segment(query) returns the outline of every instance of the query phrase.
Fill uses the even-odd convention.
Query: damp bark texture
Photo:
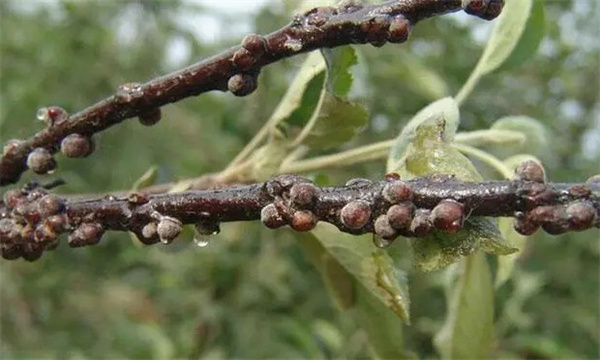
[[[105,231],[131,231],[145,244],[169,243],[176,239],[185,224],[194,224],[201,234],[217,233],[223,222],[259,220],[271,229],[287,226],[296,231],[311,231],[319,221],[334,224],[340,231],[355,234],[373,233],[390,241],[399,236],[420,237],[432,231],[457,232],[467,218],[472,216],[515,217],[515,230],[529,236],[541,227],[551,235],[600,227],[600,178],[596,176],[581,184],[548,183],[526,173],[507,181],[463,182],[451,176],[435,175],[404,181],[392,173],[382,180],[353,179],[339,187],[318,187],[306,178],[293,175],[280,175],[266,182],[215,190],[197,190],[171,194],[150,194],[135,192],[119,197],[110,196],[84,200],[68,200],[39,187],[29,187],[6,191],[0,204],[0,248],[3,258],[35,260],[45,251],[54,249],[58,244],[60,234],[67,233],[69,245],[74,247],[97,244]]]
[[[412,28],[418,21],[451,12],[462,11],[489,20],[498,16],[503,6],[503,0],[395,0],[365,6],[347,2],[337,7],[320,7],[294,17],[290,24],[266,36],[252,34],[245,37],[239,45],[181,70],[143,83],[129,83],[121,85],[113,95],[81,111],[71,115],[59,107],[41,108],[38,118],[46,123],[47,127],[25,140],[12,139],[5,144],[0,161],[0,186],[17,182],[22,173],[29,169],[41,175],[53,171],[57,164],[52,155],[59,151],[69,157],[86,157],[94,151],[93,135],[130,118],[137,118],[142,125],[151,126],[161,119],[161,106],[214,90],[229,91],[238,96],[247,95],[256,89],[258,75],[263,67],[288,57],[322,48],[330,48],[350,44],[370,44],[378,47],[388,43],[400,43],[406,40]]]

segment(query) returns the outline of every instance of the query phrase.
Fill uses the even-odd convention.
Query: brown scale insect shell
[[[395,228],[399,230],[407,229],[410,227],[415,209],[413,202],[404,202],[402,203],[393,205],[388,209],[387,214],[390,224]]]
[[[387,240],[391,240],[395,239],[398,235],[398,231],[392,227],[387,216],[388,215],[381,215],[374,221],[374,229],[375,233],[383,239]]]
[[[261,213],[261,221],[265,226],[269,228],[274,229],[281,227],[287,224],[287,222],[283,215],[279,211],[275,204],[271,203],[262,208]]]
[[[78,247],[98,244],[104,232],[103,227],[97,223],[83,223],[76,228],[68,237],[68,242],[71,247]]]
[[[23,251],[22,255],[21,256],[27,261],[32,262],[38,260],[42,255],[44,250],[44,246],[43,244],[35,243],[27,243],[22,245]]]
[[[524,236],[530,236],[534,234],[539,230],[540,226],[529,219],[530,218],[526,215],[522,217],[516,217],[513,223],[513,227],[516,232]]]
[[[73,158],[81,158],[89,156],[93,152],[94,148],[91,138],[80,134],[70,134],[61,141],[60,149],[62,154],[68,157]]]
[[[568,217],[569,227],[570,230],[581,231],[588,229],[594,226],[597,220],[597,216],[595,208],[587,203],[579,202],[570,205],[567,207],[566,212]]]
[[[9,244],[3,243],[1,244],[0,245],[0,253],[2,257],[3,258],[7,260],[13,260],[17,259],[22,256],[23,251],[21,245],[22,244]]]
[[[14,208],[18,204],[20,200],[25,198],[25,196],[20,189],[13,189],[6,191],[3,195],[3,201],[6,206],[10,209]]]
[[[50,227],[43,224],[39,224],[36,228],[34,232],[34,236],[36,241],[38,242],[45,243],[50,243],[56,241],[58,236]]]
[[[431,211],[426,209],[417,209],[414,217],[411,223],[410,228],[410,232],[416,237],[420,237],[425,235],[431,231],[434,225],[431,223],[430,216]]]
[[[54,215],[58,213],[64,209],[64,201],[56,196],[57,195],[49,194],[42,197],[37,203],[38,211],[41,217],[45,218],[49,216]]]
[[[290,199],[295,205],[302,206],[307,206],[313,203],[317,192],[317,188],[311,183],[299,183],[292,186],[289,192]]]
[[[350,202],[343,207],[340,212],[340,219],[343,225],[350,229],[356,230],[362,228],[370,221],[371,215],[371,208],[369,203],[365,201],[361,200],[358,200]]]
[[[527,160],[518,165],[515,171],[516,174],[515,179],[525,181],[531,181],[539,183],[545,183],[546,179],[545,176],[545,172],[542,166],[538,163],[532,160]]]
[[[504,4],[504,0],[471,0],[463,10],[467,13],[479,17],[486,20],[491,20],[497,17],[501,12]]]
[[[137,237],[143,244],[150,245],[160,242],[160,239],[158,238],[157,231],[156,227],[157,227],[156,223],[151,222],[141,227],[143,228],[135,232]]]
[[[409,201],[412,200],[413,192],[411,188],[408,184],[401,180],[397,180],[385,184],[382,191],[382,195],[386,201],[390,203],[395,204],[405,201]]]
[[[149,196],[146,194],[135,192],[131,192],[133,193],[128,194],[127,199],[128,203],[132,205],[141,205],[147,203],[149,200]]]
[[[18,148],[24,141],[16,139],[9,139],[5,144],[3,147],[3,153],[2,151],[3,156],[14,155],[14,152],[16,152]]]
[[[236,51],[233,55],[232,60],[231,60],[236,68],[241,71],[246,71],[252,68],[252,66],[256,63],[256,59],[252,53],[246,49],[242,47]]]
[[[584,184],[577,184],[577,185],[570,186],[568,190],[570,195],[576,198],[580,198],[589,197],[592,193],[591,189],[586,185]]]
[[[257,80],[255,76],[247,74],[236,74],[229,78],[227,85],[229,91],[236,96],[246,96],[254,92],[257,88]]]
[[[313,26],[321,26],[325,24],[331,16],[337,14],[337,10],[336,7],[326,6],[315,8],[309,11],[304,14],[306,24]]]
[[[56,215],[50,216],[44,220],[43,225],[48,228],[57,233],[60,233],[66,230],[67,224],[67,219],[66,215],[62,214],[58,214],[60,215]]]
[[[146,110],[139,114],[138,119],[138,120],[142,125],[147,126],[152,126],[158,123],[162,118],[162,112],[161,108],[158,107]]]
[[[183,229],[181,221],[177,219],[170,217],[164,216],[158,223],[156,228],[156,232],[161,241],[170,243],[177,238]]]
[[[19,224],[14,223],[13,221],[7,218],[3,218],[5,219],[0,219],[0,241],[5,242],[5,241],[12,242],[16,242],[22,233],[23,227]]]
[[[548,188],[545,184],[541,183],[534,183],[531,187],[529,193],[525,194],[523,198],[525,207],[529,210],[537,207],[541,205],[553,202],[557,197],[556,193],[552,190]]]
[[[27,166],[34,172],[38,174],[45,174],[55,169],[56,167],[56,163],[51,153],[47,149],[41,148],[37,148],[28,155],[27,160]]]
[[[244,37],[240,45],[255,56],[259,56],[263,55],[266,51],[266,44],[265,40],[262,36],[255,34],[249,34]]]
[[[465,217],[464,205],[454,200],[448,199],[442,201],[437,205],[434,208],[431,213],[431,221],[436,229],[445,231],[451,233],[456,233],[462,228]]]
[[[387,40],[392,43],[400,43],[404,42],[408,39],[411,29],[411,25],[410,21],[405,18],[401,15],[396,15],[392,20],[388,28]]]
[[[560,205],[558,206],[540,206],[530,211],[528,215],[532,222],[537,224],[541,224],[542,228],[548,233],[552,235],[559,235],[569,230],[569,219],[565,207]]]
[[[311,212],[306,210],[300,210],[295,212],[292,216],[291,222],[290,224],[291,228],[299,232],[306,232],[314,229],[317,223],[317,219],[315,215]]]
[[[360,25],[360,29],[363,33],[367,42],[371,43],[375,46],[380,46],[386,43],[386,39],[387,31],[390,24],[389,17],[387,16],[376,16],[365,22]]]

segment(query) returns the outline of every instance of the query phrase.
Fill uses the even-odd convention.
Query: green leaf
[[[151,166],[142,176],[135,181],[132,187],[132,190],[139,190],[147,187],[153,185],[155,181],[157,176],[158,168],[157,166]]]
[[[350,102],[324,91],[321,106],[316,110],[317,114],[317,118],[315,124],[303,142],[306,145],[314,149],[322,149],[334,147],[344,144],[351,139],[363,128],[367,125],[368,119],[368,112],[366,108],[360,104]]]
[[[294,120],[293,125],[300,125],[306,120],[306,124],[293,145],[302,143],[314,149],[324,149],[338,146],[352,139],[368,122],[368,112],[364,106],[347,100],[344,96],[348,93],[352,84],[352,76],[350,69],[356,62],[356,55],[353,47],[342,47],[333,49],[327,49],[322,51],[327,66],[326,79],[317,102],[308,102],[296,111],[290,120]],[[308,110],[312,111],[309,119]]]
[[[396,163],[397,168],[389,168],[388,171],[398,171],[403,178],[411,178],[434,174],[444,174],[453,175],[464,181],[481,181],[482,177],[470,161],[449,143],[452,139],[447,130],[445,116],[433,115],[420,122],[410,139],[402,138],[403,134],[408,137],[408,132],[403,131],[397,141],[405,150],[405,154],[396,154],[401,161]],[[440,269],[460,260],[461,256],[468,255],[479,249],[496,254],[508,254],[517,250],[508,245],[502,237],[494,221],[486,218],[469,218],[462,229],[456,233],[450,234],[445,232],[435,231],[424,237],[410,240],[413,251],[415,267],[422,271],[430,271]],[[450,134],[455,131],[455,126],[451,124]]]
[[[352,86],[353,78],[350,68],[357,64],[357,57],[354,49],[350,46],[345,46],[331,49],[329,48],[322,49],[321,52],[325,60],[327,68],[327,79],[326,90],[330,93],[339,96],[346,96]]]
[[[511,278],[514,270],[515,263],[521,255],[521,251],[525,246],[527,237],[520,234],[514,230],[513,225],[514,218],[499,218],[499,228],[505,239],[513,246],[518,249],[518,252],[504,256],[498,257],[497,262],[498,261],[495,280],[495,287],[498,288]]]
[[[509,245],[502,236],[493,220],[488,218],[474,217],[466,220],[463,228],[456,233],[448,233],[436,231],[424,237],[409,239],[413,249],[414,265],[417,270],[422,271],[433,271],[442,269],[479,249],[493,254],[500,255],[510,254],[518,250]]]
[[[526,244],[527,237],[520,234],[514,230],[513,224],[514,220],[513,218],[499,218],[499,227],[502,234],[512,246],[518,249],[518,251],[509,255],[499,257],[496,271],[495,286],[497,288],[501,286],[513,276],[515,262],[519,259],[522,250]],[[518,165],[527,160],[532,160],[541,164],[538,158],[528,154],[520,154],[504,160],[507,167],[514,171]]]
[[[523,144],[526,140],[525,136],[522,132],[510,130],[492,129],[487,129],[483,130],[478,130],[467,132],[461,132],[457,133],[453,142],[474,147],[482,147],[488,145],[507,147]]]
[[[533,0],[516,0],[506,2],[501,14],[498,19],[490,38],[476,68],[480,75],[488,74],[497,69],[511,54],[519,42],[525,30],[533,6]]]
[[[383,306],[376,296],[375,296],[362,285],[357,285],[357,317],[361,327],[368,335],[370,350],[376,359],[406,359],[407,355],[404,353],[403,344],[403,325],[389,308]]]
[[[457,94],[456,98],[459,103],[462,103],[475,87],[481,77],[492,72],[500,67],[510,56],[516,48],[527,26],[532,10],[534,0],[512,0],[507,1],[500,16],[498,18],[483,53],[476,66],[466,82]],[[522,47],[529,45],[535,45],[535,41],[529,41],[522,45]],[[520,52],[524,53],[528,50],[522,48]],[[518,55],[524,58],[524,54]]]
[[[538,158],[530,154],[519,154],[508,158],[503,161],[506,165],[509,168],[513,170],[520,164],[524,162],[529,160],[534,161],[540,164],[541,166],[541,160]]]
[[[408,148],[411,142],[414,140],[417,127],[427,120],[434,119],[440,119],[445,122],[444,131],[442,135],[446,141],[452,140],[455,134],[459,124],[459,110],[457,105],[453,98],[449,97],[433,102],[421,110],[405,125],[400,134],[396,139],[390,151],[387,164],[387,172],[397,171],[405,162]]]
[[[280,136],[273,136],[269,142],[260,148],[256,150],[252,157],[252,172],[251,174],[252,178],[259,182],[261,181],[265,181],[271,177],[278,173],[279,167],[287,155],[289,150],[289,142]]]
[[[321,53],[315,51],[308,55],[286,93],[279,103],[269,122],[273,124],[277,124],[289,118],[296,110],[302,106],[310,106],[309,98],[305,99],[305,94],[308,87],[312,80],[320,75],[325,71],[326,65]]]
[[[388,254],[374,246],[370,236],[357,236],[341,233],[330,224],[321,224],[311,233],[296,233],[305,252],[321,274],[330,294],[341,309],[348,310],[347,315],[354,317],[358,324],[368,335],[370,348],[376,358],[386,359],[391,358],[407,358],[403,352],[402,322],[409,322],[409,301],[406,277],[395,268]]]
[[[491,127],[491,129],[519,131],[525,135],[526,141],[520,145],[516,145],[510,148],[500,148],[495,151],[504,157],[520,153],[529,153],[541,158],[547,158],[548,154],[552,153],[550,144],[551,142],[550,133],[544,124],[533,118],[526,116],[507,116],[496,121]]]
[[[535,54],[546,32],[546,25],[545,6],[543,0],[534,0],[532,9],[521,37],[507,60],[503,63],[499,69],[501,71],[511,70],[519,66],[524,63]]]
[[[403,177],[410,178],[433,174],[446,174],[453,175],[462,180],[481,181],[482,177],[468,158],[463,155],[451,145],[448,141],[446,122],[443,118],[431,119],[423,123],[418,127],[414,138],[407,150],[407,154],[400,168],[398,169]]]
[[[333,274],[323,270],[327,266],[332,266],[324,264],[322,260],[330,258],[321,255],[317,256],[319,247],[314,244],[315,241],[351,275],[355,281],[376,297],[382,305],[389,308],[404,322],[409,322],[409,306],[408,289],[404,274],[395,268],[392,260],[386,252],[374,246],[371,236],[356,236],[342,233],[330,224],[321,224],[309,234],[300,234],[302,246],[309,249],[310,257],[318,261],[317,268],[324,274]],[[349,293],[347,283],[333,291],[336,295]],[[338,304],[348,305],[355,303],[338,299]],[[335,281],[325,280],[327,284],[337,286]],[[334,273],[339,281],[341,272],[336,270]]]
[[[398,60],[389,66],[394,68],[389,70],[393,74],[403,81],[410,90],[424,98],[433,101],[447,96],[450,92],[447,84],[443,78],[436,70],[429,67],[418,57],[408,51],[402,51],[398,53]]]
[[[493,338],[494,315],[493,302],[493,290],[490,272],[484,253],[478,252],[466,258],[461,264],[458,283],[453,287],[449,299],[447,317],[444,325],[435,338],[434,343],[443,359],[488,359]]]
[[[284,122],[280,122],[280,126],[286,126],[291,125],[297,127],[301,127],[305,125],[315,110],[315,109],[321,98],[326,76],[326,72],[323,70],[310,79],[304,90],[300,103]]]

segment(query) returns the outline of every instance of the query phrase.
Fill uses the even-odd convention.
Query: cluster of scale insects
[[[225,84],[217,86],[220,90],[228,90],[236,96],[245,96],[256,90],[258,74],[262,66],[278,59],[318,47],[331,47],[344,44],[348,42],[381,46],[387,42],[398,43],[406,41],[413,25],[420,18],[411,18],[402,14],[390,15],[391,9],[385,6],[370,7],[351,1],[347,1],[336,7],[317,7],[301,15],[296,16],[290,25],[270,35],[264,36],[253,34],[247,35],[229,59],[234,70],[234,75],[224,73]],[[89,156],[96,148],[92,136],[95,131],[91,128],[59,137],[60,144],[32,147],[28,151],[26,166],[38,174],[52,173],[57,165],[52,154],[59,151],[68,157],[80,158]],[[146,103],[144,89],[155,84],[126,83],[120,86],[115,95],[109,100],[120,109],[137,108],[136,114],[141,124],[148,126],[156,124],[161,118],[161,107]],[[464,11],[488,20],[494,18],[501,12],[502,0],[472,0],[465,4]],[[39,109],[38,118],[47,123],[49,127],[62,124],[58,133],[62,133],[69,118],[66,111],[56,106]],[[20,146],[25,143],[21,140],[13,139],[8,141],[4,147],[3,157],[15,157]],[[187,77],[194,76],[189,71],[183,70],[173,76],[169,86],[185,85]],[[52,131],[44,136],[57,137]],[[216,83],[223,84],[223,80],[215,79]],[[154,91],[158,94],[162,91],[157,87]],[[77,124],[78,128],[84,129],[85,125]],[[102,117],[101,110],[95,117]]]
[[[260,211],[260,219],[269,229],[288,225],[296,231],[311,231],[319,221],[331,222],[342,231],[354,234],[374,232],[377,246],[386,246],[399,236],[422,237],[434,230],[455,233],[461,229],[472,208],[453,198],[442,199],[431,206],[418,206],[412,185],[391,173],[377,192],[360,190],[373,187],[373,182],[365,179],[355,179],[346,184],[347,188],[357,189],[355,198],[346,198],[332,206],[322,206],[322,198],[328,192],[305,179],[295,176],[280,176],[265,183],[264,188],[268,200]],[[421,18],[386,14],[391,10],[383,6],[373,10],[352,2],[347,2],[339,7],[319,7],[295,18],[290,25],[275,33],[265,36],[250,34],[243,39],[240,47],[233,52],[229,60],[233,68],[233,75],[223,73],[224,79],[216,79],[219,90],[228,90],[238,97],[248,95],[257,88],[257,78],[261,67],[282,57],[319,47],[341,45],[347,41],[382,46],[387,42],[398,43],[406,41],[413,24]],[[89,218],[69,218],[66,201],[37,185],[6,191],[0,204],[0,251],[3,258],[34,260],[40,257],[43,251],[56,248],[60,233],[69,233],[68,244],[73,247],[96,244],[106,230],[132,230],[145,244],[170,243],[181,234],[184,222],[178,218],[152,211],[143,226],[125,223],[113,224],[89,214]],[[514,213],[516,231],[528,236],[541,228],[552,234],[598,226],[598,206],[589,201],[576,201],[570,204],[537,205],[555,194],[546,188],[543,168],[533,161],[520,166],[516,179],[539,184],[530,188],[531,194],[517,194],[533,205]],[[94,150],[93,131],[79,131],[57,139],[61,144],[30,149],[26,162],[27,167],[38,174],[51,173],[57,166],[52,154],[59,151],[67,157],[88,157]],[[141,124],[151,127],[161,119],[160,106],[146,103],[144,89],[155,87],[156,96],[161,91],[156,84],[126,83],[109,100],[123,114],[133,108]],[[491,20],[500,13],[503,1],[499,0],[473,0],[465,4],[465,12]],[[52,106],[40,109],[37,117],[51,127],[68,124],[69,116],[61,107]],[[196,220],[196,232],[203,236],[219,232],[219,219],[212,219],[208,213]],[[132,209],[151,201],[151,195],[131,194],[127,200]],[[12,139],[4,147],[2,156],[11,157],[24,142]],[[186,83],[187,69],[173,75],[176,82]],[[584,197],[592,191],[585,185],[571,190]]]
[[[434,194],[427,200],[427,182],[419,183],[425,188],[415,189],[420,180],[404,181],[396,174],[388,174],[383,181],[373,182],[367,179],[353,179],[343,187],[320,188],[305,178],[293,175],[280,175],[260,185],[251,185],[244,188],[219,189],[223,201],[235,204],[233,213],[216,215],[199,205],[194,215],[190,217],[190,202],[185,204],[173,193],[173,199],[135,192],[123,198],[109,197],[93,201],[97,204],[82,212],[76,200],[70,203],[38,185],[6,191],[0,203],[0,249],[2,257],[9,259],[23,258],[32,261],[40,257],[44,251],[56,248],[60,233],[68,233],[68,244],[73,247],[97,244],[106,230],[132,231],[144,244],[171,243],[179,236],[185,223],[195,223],[200,246],[206,245],[205,237],[219,232],[219,223],[223,221],[260,219],[265,226],[275,229],[286,225],[299,232],[311,231],[321,221],[333,224],[342,231],[353,234],[374,233],[375,244],[380,247],[387,247],[399,236],[419,238],[435,230],[454,233],[462,229],[466,219],[473,210],[470,200],[460,201],[455,198],[441,198]],[[600,226],[598,207],[591,189],[598,187],[598,177],[592,177],[587,184],[573,185],[564,192],[572,200],[555,202],[557,193],[552,187],[546,186],[543,168],[535,162],[529,161],[520,165],[513,183],[520,210],[515,213],[515,230],[529,236],[541,227],[552,235],[570,231],[578,231]],[[439,176],[432,181],[443,184],[453,177]],[[214,196],[208,191],[196,199],[202,204],[201,196]],[[161,207],[170,210],[165,213],[158,212]],[[240,208],[245,215],[240,218]]]
[[[399,236],[412,237],[421,237],[435,229],[453,233],[461,229],[467,214],[465,207],[460,203],[451,199],[442,200],[432,209],[417,208],[413,202],[413,190],[409,184],[401,180],[397,174],[387,174],[385,183],[378,194],[359,191],[370,188],[374,183],[367,179],[352,179],[345,186],[357,189],[357,198],[349,200],[345,205],[327,210],[319,209],[319,200],[322,190],[310,182],[296,182],[287,189],[285,183],[276,179],[281,188],[270,193],[274,196],[274,201],[263,208],[261,212],[261,220],[268,228],[277,228],[288,225],[294,230],[302,232],[314,229],[320,219],[335,224],[340,230],[356,234],[372,232],[377,236],[375,242],[377,246],[386,247]]]

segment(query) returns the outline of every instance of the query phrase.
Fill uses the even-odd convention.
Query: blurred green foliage
[[[268,231],[253,223],[223,225],[223,232],[204,248],[196,248],[188,238],[169,246],[140,247],[127,234],[109,233],[98,247],[70,249],[64,244],[35,263],[0,261],[0,354],[5,358],[361,358],[370,356],[365,330],[330,300],[326,287],[289,230]],[[43,125],[34,120],[37,107],[57,104],[74,113],[112,93],[120,83],[146,80],[211,55],[239,41],[243,35],[237,29],[265,34],[285,24],[293,12],[294,2],[270,2],[253,17],[243,13],[217,12],[199,3],[171,1],[73,2],[22,2],[0,1],[0,143],[12,138],[29,136]],[[551,179],[558,181],[580,181],[599,171],[600,140],[600,66],[598,2],[591,0],[550,2],[546,4],[547,33],[536,56],[523,65],[485,76],[461,108],[461,131],[489,128],[497,118],[523,114],[540,120],[549,128],[551,151],[539,154]],[[270,66],[261,73],[259,91],[242,100],[228,94],[210,93],[164,107],[164,121],[149,129],[129,120],[99,135],[97,152],[85,161],[59,157],[59,171],[48,178],[60,176],[69,183],[59,191],[73,193],[129,189],[150,166],[157,166],[159,183],[221,170],[269,118],[303,59],[293,58]],[[597,230],[554,237],[541,234],[529,240],[511,279],[495,291],[496,339],[493,356],[500,358],[599,358],[600,329],[600,244]],[[420,23],[406,44],[375,49],[367,45],[358,47],[357,82],[351,91],[371,112],[370,126],[341,150],[392,138],[419,109],[442,96],[456,93],[471,73],[481,53],[490,24],[467,16],[451,15]],[[412,325],[404,328],[405,347],[424,358],[438,357],[431,338],[444,324],[444,273],[409,272]],[[385,173],[384,161],[323,172],[336,185],[352,177],[378,178]],[[398,242],[389,250],[405,270],[411,269],[408,245]],[[188,19],[195,19],[220,35],[214,42],[198,38]],[[486,179],[497,175],[484,166],[477,167]],[[497,259],[489,256],[492,269]]]

